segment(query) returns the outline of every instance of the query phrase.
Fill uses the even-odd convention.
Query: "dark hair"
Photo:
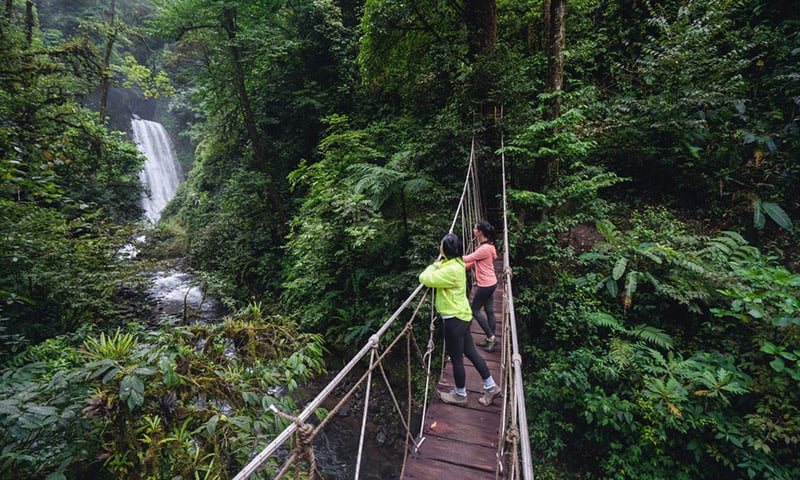
[[[480,220],[475,224],[475,228],[484,234],[488,242],[494,243],[496,234],[495,235],[495,230],[493,226],[489,222],[485,220]]]
[[[448,233],[442,238],[441,243],[442,251],[443,255],[449,259],[452,258],[461,257],[463,254],[463,244],[460,238],[456,235],[452,233]]]

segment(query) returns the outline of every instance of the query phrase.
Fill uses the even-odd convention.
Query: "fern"
[[[652,344],[667,350],[671,350],[673,347],[673,341],[670,335],[661,329],[649,325],[641,324],[628,331],[626,331],[634,337]]]
[[[624,369],[628,367],[633,363],[633,359],[635,355],[635,348],[631,342],[618,338],[612,338],[610,342],[609,357],[613,363],[618,367],[616,368]]]
[[[624,329],[620,322],[616,318],[609,314],[600,312],[596,312],[589,314],[586,318],[589,322],[589,323],[597,326],[609,328],[615,331],[623,331]]]

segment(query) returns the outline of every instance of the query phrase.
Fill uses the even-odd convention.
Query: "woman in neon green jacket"
[[[476,349],[470,330],[472,312],[466,293],[466,280],[465,265],[461,257],[463,253],[463,245],[460,238],[449,232],[443,238],[440,245],[440,250],[443,260],[435,262],[427,267],[419,276],[419,281],[424,285],[435,289],[435,306],[438,314],[443,320],[446,349],[452,363],[455,386],[453,392],[439,392],[439,397],[444,403],[462,406],[467,406],[466,375],[464,364],[464,356],[470,359],[483,380],[484,395],[477,401],[483,405],[489,405],[501,391],[493,379],[485,361]]]

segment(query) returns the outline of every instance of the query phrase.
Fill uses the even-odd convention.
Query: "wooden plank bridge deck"
[[[466,384],[468,392],[468,406],[462,407],[444,404],[438,397],[432,399],[424,418],[423,441],[417,452],[411,452],[407,458],[403,479],[453,479],[466,480],[495,478],[500,431],[501,431],[503,397],[497,397],[491,406],[485,407],[476,401],[483,395],[482,380],[470,361],[465,356]],[[502,322],[503,308],[502,261],[495,261],[495,269],[500,280],[494,294],[495,315],[497,319],[496,336],[499,343],[493,352],[486,352],[481,348],[486,337],[476,320],[472,320],[471,333],[479,352],[485,359],[495,381],[502,387],[504,376],[501,370],[501,355],[503,339]],[[454,386],[451,362],[447,362],[442,377],[436,385],[437,391],[449,392]]]

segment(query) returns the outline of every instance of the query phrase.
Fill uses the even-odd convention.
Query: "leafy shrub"
[[[167,326],[159,331],[144,331],[131,325],[128,331],[71,338],[60,337],[28,350],[1,371],[0,422],[3,432],[0,459],[0,475],[13,471],[15,478],[151,478],[227,478],[250,459],[250,452],[266,445],[287,422],[273,415],[270,405],[292,412],[294,405],[292,397],[277,394],[284,388],[291,392],[302,382],[323,371],[323,345],[320,336],[298,333],[291,322],[279,317],[267,317],[262,306],[254,304],[218,325]]]
[[[547,472],[554,461],[567,471],[586,471],[603,478],[716,478],[713,471],[725,471],[737,477],[787,479],[796,477],[800,467],[792,453],[799,438],[796,417],[800,388],[797,377],[798,314],[793,294],[799,279],[750,246],[740,235],[728,231],[709,238],[697,236],[662,209],[632,214],[629,230],[619,231],[607,225],[601,229],[608,239],[580,258],[588,269],[570,283],[568,273],[539,302],[538,312],[542,315],[541,339],[528,349],[540,368],[530,379],[528,403],[533,409],[532,437],[541,444],[542,469]]]

